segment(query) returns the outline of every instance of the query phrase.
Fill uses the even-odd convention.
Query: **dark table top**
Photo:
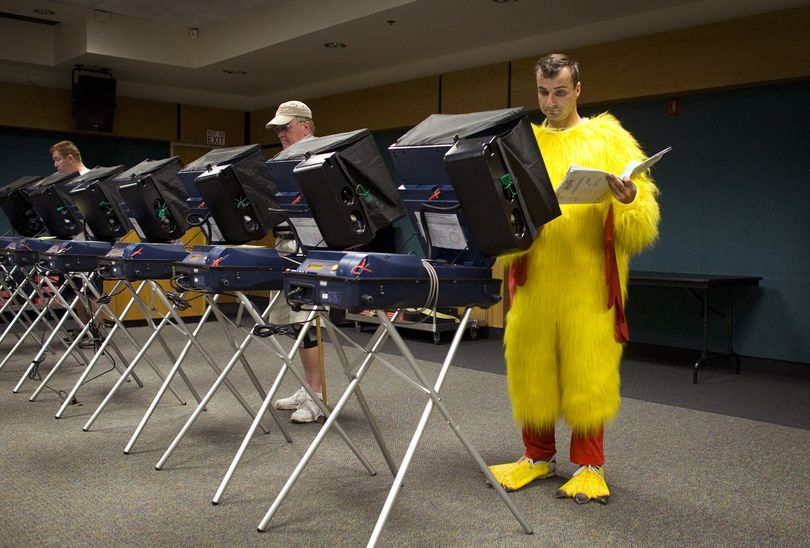
[[[723,275],[684,273],[639,271],[631,271],[629,277],[629,283],[633,285],[664,286],[691,288],[730,287],[741,286],[757,286],[762,278],[757,276]]]

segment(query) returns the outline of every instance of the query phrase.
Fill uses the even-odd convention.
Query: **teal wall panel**
[[[808,168],[810,153],[810,82],[795,83],[693,95],[681,98],[681,113],[668,116],[665,99],[584,108],[586,114],[609,110],[634,134],[648,154],[670,145],[674,150],[652,169],[661,190],[660,200],[662,215],[660,239],[654,247],[632,260],[631,267],[640,270],[763,276],[761,288],[737,290],[734,311],[736,350],[743,355],[806,363],[810,363],[810,230],[810,178]],[[700,308],[684,290],[653,288],[632,288],[628,310],[633,341],[698,349],[701,345]],[[718,321],[711,338],[713,348],[723,349],[723,332]]]

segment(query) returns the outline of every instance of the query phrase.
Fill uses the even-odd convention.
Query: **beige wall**
[[[83,133],[116,137],[151,139],[200,145],[207,145],[207,130],[224,131],[226,137],[225,146],[237,146],[245,144],[245,113],[239,111],[147,100],[120,96],[116,97],[113,132],[84,132],[75,130],[72,115],[72,108],[69,90],[40,87],[33,85],[0,82],[0,104],[5,105],[0,111],[0,126]]]
[[[71,132],[75,131],[72,116],[72,108],[69,90],[48,88],[25,84],[0,83],[0,103],[3,107],[0,111],[0,125],[36,129]],[[120,137],[140,138],[171,141],[176,140],[176,104],[124,97],[117,97],[113,133],[86,132],[90,133]]]
[[[224,146],[229,147],[238,146],[246,144],[244,139],[245,129],[245,117],[243,112],[216,108],[187,105],[180,105],[180,131],[179,140],[183,143],[207,145],[207,131],[225,131],[225,141]]]
[[[582,68],[583,89],[580,102],[584,104],[647,97],[663,96],[716,89],[801,79],[810,77],[810,41],[806,36],[810,7],[789,10],[587,47],[566,51],[578,59]],[[536,86],[533,76],[536,57],[512,61],[511,105],[537,109]]]
[[[810,6],[793,9],[592,46],[567,51],[579,60],[583,69],[583,104],[679,94],[709,90],[810,78],[810,42],[805,35],[806,21],[810,21]],[[313,110],[319,134],[323,135],[365,127],[378,130],[412,126],[432,112],[459,113],[519,106],[535,111],[537,104],[533,74],[535,61],[543,52],[538,51],[536,56],[424,78],[318,98],[302,98]],[[277,138],[263,126],[273,115],[276,104],[251,113],[250,140],[264,144],[277,144]]]
[[[438,76],[423,78],[374,87],[353,92],[312,99],[308,103],[316,117],[317,132],[323,135],[363,128],[374,130],[383,130],[414,125],[438,110]]]
[[[458,114],[507,108],[509,104],[509,81],[510,67],[508,62],[444,74],[441,78],[441,112],[447,114]]]
[[[275,145],[280,146],[280,142],[277,137],[274,131],[268,129],[264,126],[268,121],[272,119],[275,113],[276,106],[272,106],[265,109],[254,111],[250,113],[250,142],[265,145]],[[320,133],[320,128],[315,127]]]

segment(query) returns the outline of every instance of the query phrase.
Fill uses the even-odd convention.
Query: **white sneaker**
[[[323,417],[324,415],[319,406],[307,394],[306,398],[292,414],[290,418],[291,422],[298,423],[307,423],[314,422]]]
[[[302,387],[290,396],[278,399],[272,404],[275,409],[282,410],[297,410],[300,405],[308,398],[308,396],[304,388]]]

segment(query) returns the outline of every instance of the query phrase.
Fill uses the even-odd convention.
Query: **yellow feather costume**
[[[507,319],[504,340],[508,382],[516,422],[535,430],[548,429],[561,414],[574,432],[591,433],[613,417],[619,409],[619,364],[623,346],[614,340],[614,310],[607,307],[608,298],[603,229],[609,206],[613,203],[615,248],[623,299],[625,298],[629,256],[639,252],[658,237],[659,211],[656,196],[658,189],[645,173],[633,179],[639,191],[633,202],[625,205],[612,198],[596,205],[562,205],[562,215],[545,226],[527,253],[528,277],[525,285],[517,287]],[[533,126],[552,183],[556,186],[572,164],[620,174],[629,162],[643,160],[644,156],[637,142],[611,114],[603,113],[566,130],[557,130],[544,126]],[[518,255],[503,257],[508,262]]]

